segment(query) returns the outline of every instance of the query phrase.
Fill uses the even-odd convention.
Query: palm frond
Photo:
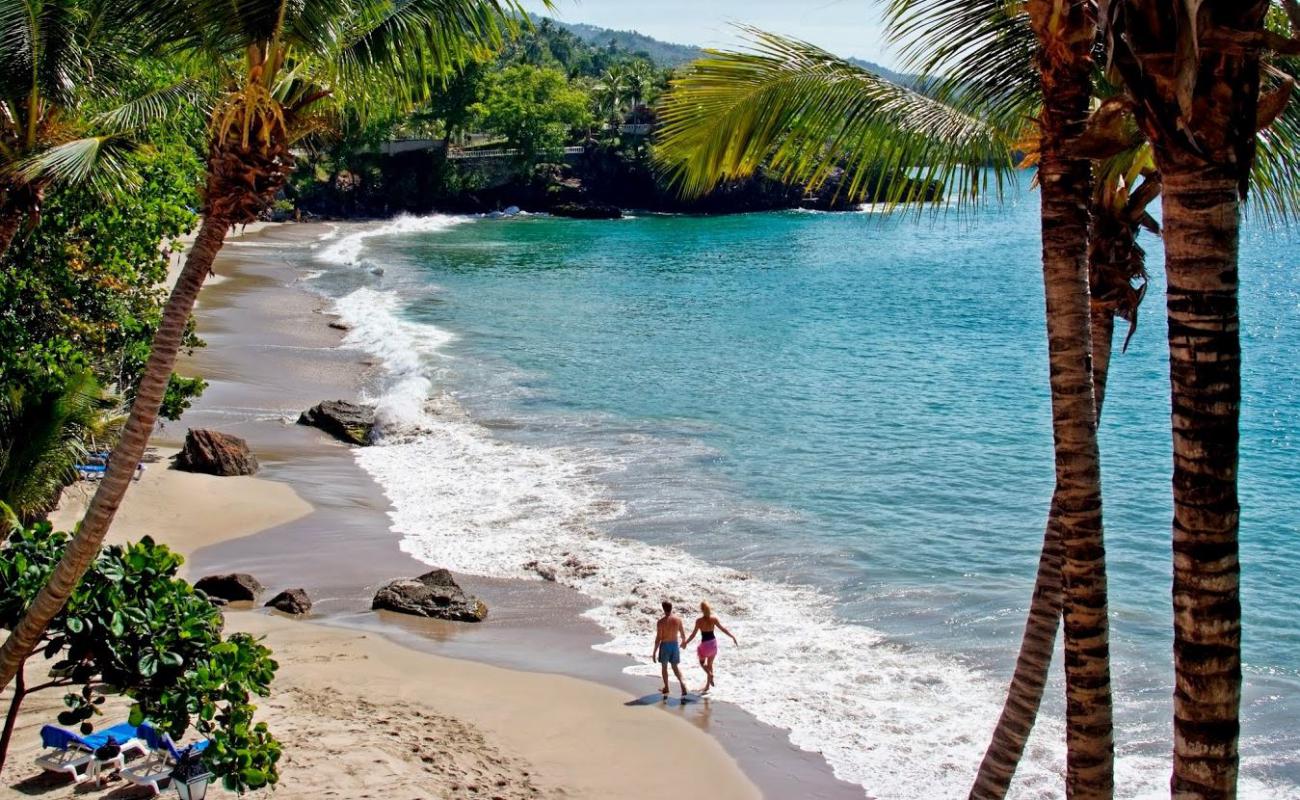
[[[195,78],[187,78],[170,85],[153,90],[132,98],[114,108],[96,115],[92,120],[93,127],[104,134],[120,134],[138,130],[154,123],[165,121],[184,107],[200,101],[203,96],[203,86],[201,81]]]
[[[86,457],[85,433],[108,405],[97,382],[88,371],[72,377],[62,391],[39,397],[26,396],[21,389],[10,389],[0,400],[0,500],[21,517],[28,518],[48,509],[60,490],[76,478],[76,465]]]
[[[1256,138],[1256,156],[1252,168],[1250,195],[1245,207],[1248,214],[1258,213],[1263,220],[1271,224],[1289,222],[1300,208],[1300,100],[1295,97],[1294,92],[1279,116],[1269,125],[1259,132]],[[1275,65],[1280,77],[1295,81],[1300,72],[1300,59],[1282,59]]]
[[[134,183],[135,175],[127,156],[140,146],[130,139],[120,135],[101,135],[85,137],[61,143],[29,155],[9,168],[9,172],[21,181],[32,183],[39,182],[62,184],[89,183],[93,188],[106,189],[128,187]]]
[[[753,46],[745,52],[711,51],[676,80],[660,103],[661,128],[655,154],[678,188],[689,197],[705,193],[722,181],[749,176],[764,164],[784,181],[818,187],[839,169],[845,170],[839,192],[850,201],[872,196],[892,204],[922,200],[928,183],[938,180],[957,201],[979,198],[1000,191],[1010,167],[1010,144],[1000,132],[981,120],[916,91],[898,85],[809,44],[751,28],[743,28]]]
[[[383,4],[384,8],[355,29],[337,52],[341,74],[355,82],[372,82],[377,78],[390,77],[407,84],[416,84],[446,76],[474,58],[496,50],[531,20],[518,0],[403,0]]]
[[[886,18],[889,37],[899,45],[903,58],[902,68],[928,77],[927,91],[1004,129],[1020,127],[1024,120],[1034,115],[1041,104],[1041,88],[1034,58],[1037,46],[1023,0],[889,0]]]

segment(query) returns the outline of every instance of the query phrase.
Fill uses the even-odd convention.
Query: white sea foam
[[[690,613],[697,600],[707,599],[740,640],[740,647],[723,646],[716,698],[737,703],[763,722],[785,729],[794,745],[823,755],[838,777],[863,785],[872,798],[956,797],[966,793],[1000,708],[1005,685],[935,650],[893,644],[870,628],[836,619],[833,599],[815,589],[749,575],[703,561],[681,549],[604,536],[600,526],[623,512],[589,476],[594,454],[510,443],[473,421],[452,398],[434,389],[452,334],[405,318],[398,294],[362,288],[339,300],[335,309],[352,328],[344,342],[381,358],[387,372],[378,400],[383,433],[379,446],[356,450],[358,463],[380,483],[392,503],[391,520],[406,552],[429,564],[490,577],[537,579],[543,571],[594,599],[598,605],[588,613],[612,637],[598,648],[638,660],[628,671],[649,678],[659,671],[648,659],[658,601],[669,597]],[[1020,799],[1060,797],[1064,763],[1062,722],[1044,715],[1032,735],[1011,795]],[[1116,768],[1120,798],[1167,797],[1169,760],[1142,755],[1121,757]],[[1286,790],[1243,779],[1242,796],[1269,800],[1286,796]],[[698,666],[683,665],[696,685],[703,680]],[[688,538],[689,531],[665,531],[666,537]]]
[[[436,215],[419,216],[403,214],[383,223],[363,227],[359,230],[337,237],[321,248],[316,254],[317,259],[334,264],[349,265],[358,263],[368,238],[401,234],[437,232],[473,220],[469,216]]]
[[[421,324],[403,319],[399,312],[401,300],[396,293],[361,288],[336,301],[334,311],[350,329],[344,337],[344,345],[363,350],[379,358],[386,372],[383,391],[376,399],[376,418],[381,438],[396,436],[427,427],[426,402],[430,396],[437,370],[433,359],[442,358],[442,348],[455,339],[451,334],[432,325]]]

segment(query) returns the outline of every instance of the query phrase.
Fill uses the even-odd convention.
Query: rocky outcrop
[[[175,457],[173,463],[176,469],[189,472],[223,476],[254,475],[260,466],[245,440],[239,437],[205,429],[190,429],[187,433],[183,447]]]
[[[325,401],[302,413],[298,420],[298,424],[317,427],[343,441],[358,445],[369,445],[375,424],[375,413],[373,407],[341,400]]]
[[[562,203],[554,206],[550,212],[553,216],[592,220],[619,219],[623,218],[623,212],[617,206],[599,203]]]
[[[210,597],[231,602],[253,602],[263,591],[263,586],[252,576],[245,573],[232,573],[230,574],[206,576],[195,583],[194,587]]]
[[[266,603],[264,607],[273,608],[290,615],[300,615],[309,613],[312,607],[312,602],[304,589],[298,588],[282,591]]]
[[[488,611],[486,605],[478,598],[465,594],[446,569],[436,569],[417,578],[404,578],[393,581],[379,590],[373,599],[372,608],[432,618],[464,622],[479,622],[486,618]]]

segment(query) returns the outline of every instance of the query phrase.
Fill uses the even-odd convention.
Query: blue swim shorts
[[[678,642],[674,641],[664,642],[659,645],[658,660],[660,664],[676,664],[680,663],[680,650]]]

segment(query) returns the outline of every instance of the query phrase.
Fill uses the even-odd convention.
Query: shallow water
[[[406,218],[342,232],[311,255],[322,269],[315,288],[339,299],[337,309],[353,327],[347,342],[381,357],[388,370],[377,393],[388,438],[357,457],[387,491],[404,549],[429,563],[493,577],[535,577],[539,566],[599,601],[591,614],[612,636],[604,650],[647,656],[654,611],[664,595],[689,607],[707,598],[742,641],[722,644],[718,695],[791,732],[792,742],[823,753],[836,772],[879,797],[957,796],[965,791],[997,714],[1023,623],[1053,477],[1035,195],[1022,193],[1000,208],[905,220],[870,214],[783,213],[710,218],[648,215],[616,222],[528,219]],[[1251,223],[1243,244],[1244,397],[1241,471],[1246,675],[1242,796],[1293,798],[1300,789],[1300,641],[1290,580],[1298,572],[1300,387],[1294,345],[1300,330],[1300,274],[1294,267],[1295,238]],[[1114,358],[1102,430],[1121,797],[1167,796],[1170,710],[1169,413],[1159,243],[1147,240],[1153,281],[1141,327],[1127,353]],[[1059,673],[1015,787],[1018,797],[1058,797],[1063,761]]]

